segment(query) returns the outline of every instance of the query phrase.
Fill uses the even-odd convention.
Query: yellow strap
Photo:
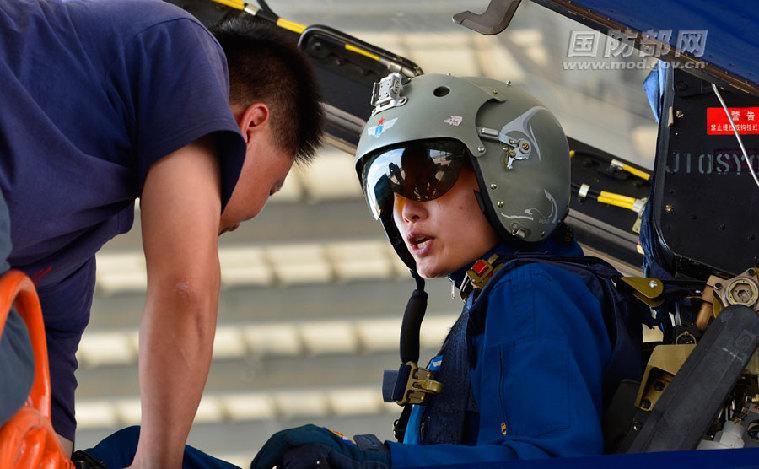
[[[352,52],[357,53],[368,58],[372,59],[376,61],[380,61],[380,57],[375,54],[372,53],[364,50],[352,45],[348,44],[346,46],[345,44],[345,49]]]
[[[301,35],[305,30],[306,26],[280,17],[277,21],[277,26]],[[348,44],[345,45],[345,49],[376,61],[381,61],[380,57],[377,55],[353,45]],[[216,1],[232,1],[230,0],[213,0]]]
[[[305,30],[306,26],[280,17],[277,21],[277,26],[290,31],[294,32],[298,34],[302,34]]]
[[[243,0],[211,0],[212,2],[240,10],[244,10],[245,9],[245,5]]]

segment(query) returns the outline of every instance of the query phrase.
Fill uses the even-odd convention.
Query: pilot
[[[600,454],[605,450],[601,419],[608,397],[622,378],[640,378],[640,326],[627,328],[624,321],[631,313],[615,294],[611,280],[619,274],[602,260],[585,256],[565,222],[570,196],[570,167],[568,142],[558,121],[542,103],[507,83],[485,78],[459,78],[447,75],[429,74],[408,80],[392,74],[380,83],[375,111],[364,129],[357,150],[355,167],[372,215],[381,222],[394,249],[418,280],[448,276],[463,302],[463,311],[428,368],[443,390],[429,395],[423,404],[407,406],[395,427],[400,441],[381,443],[376,437],[357,436],[355,443],[325,428],[309,425],[276,433],[259,452],[251,468],[312,467],[316,461],[329,467],[416,467]]]

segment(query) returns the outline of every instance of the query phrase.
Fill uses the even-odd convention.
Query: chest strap
[[[428,296],[424,289],[424,280],[414,271],[414,277],[417,282],[417,287],[412,294],[406,306],[401,326],[400,351],[401,364],[398,370],[385,370],[382,383],[383,401],[388,402],[395,402],[404,408],[402,415],[395,423],[395,435],[399,442],[403,440],[406,424],[410,415],[410,404],[419,404],[427,401],[428,396],[440,393],[442,388],[439,382],[432,379],[432,372],[418,366],[419,354],[419,337],[422,321],[427,308]]]

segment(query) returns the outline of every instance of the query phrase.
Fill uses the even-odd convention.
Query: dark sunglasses
[[[397,194],[411,200],[423,202],[433,200],[442,196],[450,190],[455,184],[461,169],[469,159],[469,153],[465,145],[458,141],[445,139],[435,139],[407,142],[403,144],[381,149],[367,157],[367,161],[363,168],[362,185],[367,202],[377,220],[393,199],[393,194]]]

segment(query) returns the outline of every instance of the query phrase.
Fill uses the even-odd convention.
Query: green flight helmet
[[[419,200],[431,200],[450,188],[454,182],[447,181],[445,174],[461,166],[462,159],[470,161],[478,180],[480,205],[487,219],[502,239],[533,243],[546,239],[566,216],[570,197],[570,163],[568,143],[562,127],[552,113],[535,98],[506,82],[480,77],[461,78],[442,74],[426,74],[410,79],[394,72],[376,83],[372,99],[374,110],[363,130],[358,144],[355,164],[364,194],[375,217],[381,221],[390,240],[399,255],[413,270],[416,266],[394,223],[392,215],[393,192]],[[402,169],[412,161],[421,162],[427,183],[403,181],[407,187],[398,184],[399,179],[411,172]]]

